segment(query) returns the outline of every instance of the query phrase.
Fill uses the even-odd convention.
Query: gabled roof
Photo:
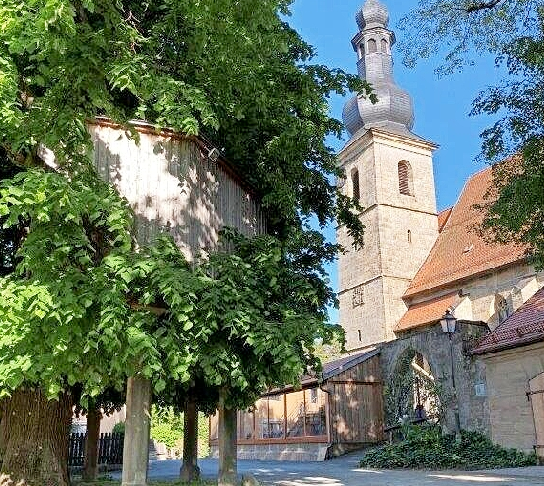
[[[372,348],[356,354],[351,354],[330,362],[323,364],[323,369],[321,375],[304,375],[301,380],[301,389],[315,388],[319,383],[324,382],[380,354],[380,350],[376,348]],[[296,389],[291,385],[280,388],[272,389],[263,394],[262,396],[269,396],[293,391]]]
[[[490,167],[473,175],[467,182],[458,201],[451,211],[448,218],[447,212],[441,214],[439,221],[443,226],[435,244],[427,259],[414,278],[405,294],[405,298],[410,297],[448,286],[457,282],[486,272],[490,270],[506,266],[524,259],[525,249],[521,246],[511,243],[506,245],[486,242],[477,229],[482,223],[484,215],[482,211],[475,208],[475,205],[484,204],[484,195],[492,183],[492,168]]]
[[[447,310],[456,306],[459,302],[460,298],[457,292],[453,292],[445,295],[412,305],[398,323],[394,330],[396,332],[402,332],[432,324],[441,319],[445,314]]]
[[[346,356],[337,360],[324,364],[322,375],[324,381],[340,374],[354,367],[379,354],[379,349],[371,349],[373,350],[362,352],[357,354]]]
[[[537,342],[544,341],[544,288],[541,288],[538,292],[492,332],[484,337],[472,351],[473,354],[484,354],[522,346]]]

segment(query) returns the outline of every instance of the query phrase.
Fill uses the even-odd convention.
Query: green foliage
[[[494,444],[485,435],[475,432],[461,431],[461,440],[457,442],[454,435],[442,435],[440,427],[436,426],[407,426],[403,428],[405,438],[402,442],[373,449],[366,453],[360,463],[360,467],[369,467],[385,469],[399,468],[462,469],[466,470],[511,467],[520,467],[536,465],[536,454],[527,454],[514,449],[506,449]]]
[[[4,19],[0,31],[0,145],[8,151],[11,159],[22,165],[42,164],[39,148],[45,146],[54,151],[60,165],[74,165],[89,148],[85,121],[101,114],[123,123],[130,119],[144,119],[157,126],[166,126],[190,134],[205,132],[247,176],[262,196],[262,204],[269,210],[271,231],[285,240],[294,234],[308,232],[305,224],[312,215],[323,225],[337,217],[340,223],[348,224],[355,241],[361,241],[363,226],[353,211],[353,203],[336,190],[332,176],[339,175],[334,152],[325,142],[328,136],[341,136],[342,124],[328,115],[327,99],[331,93],[345,94],[349,89],[369,95],[370,87],[355,77],[340,70],[310,63],[315,52],[279,15],[289,15],[290,0],[265,0],[257,4],[252,0],[201,0],[197,3],[186,0],[120,1],[92,0],[36,0],[24,3],[8,0],[0,5],[0,18]],[[321,242],[305,249],[321,258],[328,258]]]
[[[424,405],[425,413],[431,418],[439,420],[443,414],[442,403],[447,403],[451,397],[446,396],[440,383],[433,380],[421,373],[416,373],[412,366],[416,351],[408,348],[398,359],[397,363],[384,388],[386,426],[394,427],[406,420],[415,420],[422,417],[416,417],[416,407],[415,398],[419,397],[420,403]]]
[[[233,233],[226,233],[225,237],[229,244],[229,252],[216,252],[199,267],[209,278],[209,284],[198,303],[196,320],[207,325],[196,330],[196,337],[199,341],[197,363],[192,375],[207,386],[221,390],[227,394],[227,406],[239,409],[247,408],[268,387],[299,383],[301,377],[309,368],[319,371],[321,364],[315,353],[316,339],[323,338],[328,342],[332,333],[327,324],[326,303],[333,297],[323,298],[321,281],[301,272],[297,261],[283,251],[281,246],[273,237],[263,236],[249,240]]]
[[[0,280],[1,338],[0,343],[3,359],[0,365],[0,388],[3,396],[24,383],[39,384],[53,397],[66,387],[82,386],[84,396],[97,397],[111,387],[122,391],[127,375],[139,374],[153,379],[157,391],[163,390],[166,377],[181,382],[188,380],[192,354],[184,347],[183,332],[194,325],[189,319],[193,292],[199,284],[198,277],[189,278],[191,273],[180,251],[170,239],[162,239],[154,246],[134,252],[131,239],[132,216],[125,202],[111,188],[95,179],[75,178],[71,181],[63,175],[31,169],[0,185],[0,215],[6,215],[6,227],[26,221],[27,234],[19,250],[20,261],[16,272]],[[162,320],[148,308],[155,301],[168,305],[170,318]]]
[[[124,422],[119,422],[115,424],[112,431],[117,434],[124,434],[125,432],[125,422],[123,421]]]
[[[425,59],[436,55],[444,57],[444,61],[438,69],[439,74],[449,74],[474,63],[483,52],[500,55],[504,47],[520,36],[530,36],[538,30],[537,13],[542,6],[541,0],[515,0],[511,1],[493,0],[488,1],[470,0],[418,0],[418,6],[401,19],[399,27],[405,35],[400,47],[404,54],[404,63],[411,68],[421,59]]]
[[[335,301],[324,275],[323,263],[334,259],[337,248],[308,226],[313,216],[323,225],[339,216],[339,224],[348,224],[355,241],[360,241],[363,228],[350,200],[340,197],[331,181],[338,171],[333,150],[324,143],[328,135],[340,135],[341,123],[329,117],[326,100],[331,92],[343,93],[350,89],[369,94],[369,87],[349,74],[310,63],[314,51],[279,15],[288,15],[289,1],[175,0],[134,1],[6,0],[0,4],[0,148],[5,159],[24,171],[0,185],[0,214],[6,230],[21,230],[16,271],[0,279],[0,396],[5,396],[22,384],[41,385],[51,397],[74,387],[80,388],[85,406],[110,389],[122,390],[127,376],[138,375],[153,379],[155,394],[170,403],[195,382],[209,392],[205,410],[217,398],[218,390],[228,390],[228,406],[247,406],[266,387],[296,382],[308,368],[320,368],[315,351],[316,338],[328,341],[333,332],[326,325],[326,306]],[[112,188],[99,181],[89,153],[91,146],[85,123],[101,114],[123,123],[134,117],[191,134],[205,131],[254,184],[269,215],[269,230],[274,236],[249,241],[230,234],[231,251],[214,253],[190,266],[170,238],[134,245],[131,210]],[[55,164],[44,163],[45,146],[55,154]]]
[[[182,450],[183,446],[183,434],[184,430],[183,419],[183,415],[175,413],[172,408],[159,408],[153,405],[151,425],[151,437],[152,439],[165,444],[170,449],[177,449],[178,452]]]
[[[524,0],[480,2],[473,0],[420,0],[418,7],[401,21],[401,27],[407,35],[403,45],[406,65],[413,66],[417,60],[439,53],[446,47],[445,61],[439,69],[440,73],[449,73],[475,61],[484,51],[496,57],[496,63],[506,67],[508,74],[499,85],[480,93],[474,104],[473,114],[489,114],[500,119],[482,133],[483,145],[482,158],[494,165],[494,184],[486,196],[488,201],[480,207],[486,214],[482,232],[489,240],[501,242],[515,242],[527,248],[527,252],[539,269],[544,267],[544,198],[542,189],[544,182],[544,107],[542,93],[544,86],[544,3],[540,0]],[[514,159],[502,163],[514,154]]]

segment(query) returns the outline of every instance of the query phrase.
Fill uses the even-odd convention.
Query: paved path
[[[239,474],[251,473],[263,484],[278,486],[529,486],[544,485],[544,467],[538,467],[471,472],[449,471],[430,472],[426,471],[384,471],[360,469],[357,466],[357,455],[351,455],[329,461],[321,462],[257,461],[238,461]],[[177,479],[181,461],[151,461],[149,475],[150,479]],[[199,460],[203,476],[211,479],[217,477],[217,461],[212,459]]]

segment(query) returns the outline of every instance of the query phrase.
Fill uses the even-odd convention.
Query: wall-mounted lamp
[[[220,155],[220,150],[214,147],[215,148],[210,149],[208,153],[208,159],[211,161],[215,163],[219,159]]]

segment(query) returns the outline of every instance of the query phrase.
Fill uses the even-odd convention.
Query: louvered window
[[[399,190],[401,194],[406,195],[413,195],[413,182],[412,171],[409,163],[405,161],[401,161],[398,166]]]
[[[360,199],[360,191],[359,174],[357,169],[354,169],[351,174],[352,182],[352,196],[355,201],[359,201]]]

